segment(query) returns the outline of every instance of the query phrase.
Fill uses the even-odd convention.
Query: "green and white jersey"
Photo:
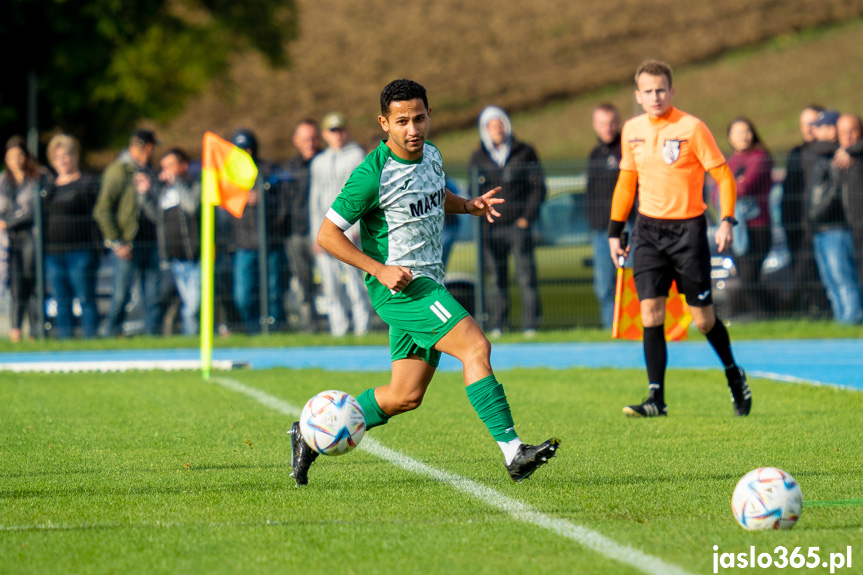
[[[440,152],[432,143],[426,142],[421,159],[414,161],[399,159],[388,147],[384,141],[354,171],[327,213],[326,217],[344,231],[360,220],[361,250],[372,258],[387,265],[399,265],[410,269],[414,278],[427,277],[443,286],[445,277],[442,255],[441,237],[444,224],[445,177]],[[373,306],[377,308],[391,297],[392,293],[370,274],[366,274],[366,282]]]

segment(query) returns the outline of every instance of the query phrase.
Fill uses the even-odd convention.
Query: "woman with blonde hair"
[[[9,337],[13,343],[21,340],[24,313],[27,312],[31,337],[38,331],[35,296],[35,258],[33,228],[34,203],[47,176],[31,156],[24,139],[14,135],[6,144],[4,160],[6,168],[0,175],[0,230],[8,236],[8,276],[12,300]]]
[[[76,298],[81,310],[80,324],[82,336],[90,338],[96,335],[98,324],[98,316],[95,299],[95,275],[97,260],[98,233],[92,214],[98,192],[98,179],[90,174],[82,173],[79,167],[79,144],[73,137],[66,134],[57,134],[50,140],[47,150],[48,161],[57,174],[52,185],[48,186],[43,201],[43,218],[46,283],[57,304],[57,313],[55,323],[57,337],[63,339],[74,336],[75,322],[72,304]]]

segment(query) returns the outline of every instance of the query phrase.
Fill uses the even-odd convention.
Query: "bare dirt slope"
[[[233,73],[233,86],[216,85],[195,100],[169,125],[159,126],[161,141],[199,153],[203,131],[210,129],[226,137],[238,126],[250,127],[259,134],[262,156],[281,161],[295,154],[290,142],[292,126],[302,117],[319,117],[331,110],[341,110],[351,119],[356,139],[364,144],[378,132],[375,120],[381,87],[394,78],[408,77],[424,83],[430,93],[435,133],[472,124],[483,106],[492,102],[513,111],[537,108],[550,101],[616,82],[627,81],[639,62],[649,57],[661,58],[676,66],[709,58],[729,50],[816,25],[833,22],[863,14],[863,0],[623,0],[534,0],[405,2],[377,0],[299,0],[300,38],[289,47],[293,65],[287,70],[270,70],[257,56],[238,57]]]

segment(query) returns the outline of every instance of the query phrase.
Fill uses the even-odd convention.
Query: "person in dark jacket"
[[[851,228],[859,282],[863,283],[863,120],[856,114],[842,114],[837,121],[837,135],[840,148],[834,157],[834,164],[838,167],[843,203],[847,221]]]
[[[819,280],[812,247],[811,235],[806,225],[804,211],[804,190],[805,186],[802,162],[803,153],[815,140],[813,124],[824,108],[818,105],[810,105],[802,110],[799,118],[800,132],[804,140],[787,154],[785,177],[781,205],[782,224],[786,234],[788,248],[791,256],[794,273],[796,293],[795,300],[791,310],[818,317],[828,312],[829,306],[825,292]]]
[[[161,259],[169,264],[181,302],[181,312],[183,332],[186,336],[198,334],[201,293],[200,246],[201,239],[200,220],[201,191],[199,184],[189,178],[189,157],[181,148],[172,148],[165,153],[160,162],[161,170],[159,177],[162,187],[159,199],[159,246]]]
[[[57,337],[63,339],[74,336],[73,300],[77,299],[81,310],[80,325],[82,335],[86,338],[95,337],[98,326],[95,286],[98,255],[98,230],[91,215],[99,189],[99,180],[93,175],[81,172],[79,165],[79,145],[73,137],[59,133],[50,140],[47,150],[49,162],[57,174],[53,184],[47,187],[43,202],[44,258],[47,287],[56,300],[57,308],[55,327]]]
[[[284,187],[285,197],[284,206],[287,211],[288,234],[285,240],[285,248],[291,273],[297,280],[300,299],[300,322],[304,330],[310,332],[317,331],[318,317],[315,306],[314,264],[309,219],[310,163],[323,150],[319,124],[314,119],[304,119],[295,126],[292,141],[299,153],[285,165],[287,181]]]
[[[283,230],[285,210],[280,204],[284,197],[280,190],[282,184],[277,173],[276,166],[258,158],[258,137],[250,130],[242,129],[233,134],[232,143],[250,153],[258,168],[258,175],[254,187],[250,190],[248,200],[241,218],[231,218],[234,245],[233,262],[233,296],[244,330],[248,333],[258,333],[265,321],[270,329],[280,328],[284,317],[282,272],[284,267]],[[261,286],[260,277],[260,265],[266,265],[266,314],[262,313],[260,299]],[[265,259],[261,262],[260,247],[261,222],[266,240]],[[259,214],[263,211],[266,215],[262,223]]]
[[[22,336],[23,318],[27,314],[31,339],[40,328],[37,319],[35,293],[35,247],[33,230],[34,220],[34,205],[41,189],[49,180],[48,174],[38,165],[28,151],[25,140],[19,136],[13,136],[6,144],[5,161],[6,169],[0,176],[0,231],[5,232],[8,238],[8,276],[12,301],[10,323],[10,340],[14,343],[20,341]]]
[[[521,328],[526,336],[533,336],[538,326],[541,311],[538,290],[532,226],[539,218],[540,207],[546,196],[546,187],[542,167],[535,151],[531,146],[514,138],[510,119],[503,109],[488,105],[479,116],[480,147],[472,155],[469,163],[473,179],[478,188],[472,195],[480,195],[497,187],[503,187],[498,197],[505,199],[507,208],[493,226],[483,222],[482,231],[486,263],[494,279],[489,305],[489,332],[492,337],[499,337],[503,329],[508,327],[509,306],[508,287],[508,257],[512,253],[515,264],[515,273],[521,294],[522,314]]]
[[[585,205],[588,223],[590,227],[593,249],[593,285],[596,298],[600,308],[600,319],[603,328],[611,328],[613,321],[616,278],[616,268],[609,254],[607,229],[610,216],[613,193],[618,178],[621,155],[620,115],[616,107],[609,103],[602,103],[593,110],[592,125],[599,141],[590,153],[588,166]]]
[[[839,169],[834,163],[835,156],[840,147],[837,140],[836,123],[840,115],[837,111],[828,110],[820,113],[815,123],[816,141],[805,150],[802,158],[806,185],[804,197],[805,213],[812,239],[818,271],[830,302],[834,320],[840,323],[857,324],[863,322],[863,308],[854,259],[853,238],[843,203]]]

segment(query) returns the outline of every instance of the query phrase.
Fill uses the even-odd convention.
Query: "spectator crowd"
[[[8,138],[0,181],[0,292],[9,292],[9,338],[15,343],[27,332],[32,338],[48,325],[56,338],[121,336],[132,303],[141,307],[141,334],[170,333],[176,321],[184,335],[198,333],[201,291],[200,166],[182,149],[173,146],[158,154],[161,144],[152,130],[134,131],[127,147],[99,176],[81,170],[79,144],[66,133],[53,136],[45,149],[49,168],[37,164],[22,137]],[[728,123],[729,164],[738,184],[733,256],[740,283],[731,303],[733,316],[768,316],[782,307],[761,276],[765,260],[781,236],[790,258],[790,285],[783,304],[796,313],[854,324],[863,322],[860,285],[863,272],[863,126],[859,116],[812,105],[800,112],[801,144],[788,152],[783,178],[752,120],[741,116]],[[292,140],[298,154],[282,165],[260,158],[256,134],[247,128],[236,131],[230,141],[251,154],[260,171],[241,219],[217,211],[216,325],[223,336],[237,329],[248,334],[290,329],[313,331],[327,329],[317,300],[322,299],[330,335],[365,334],[372,324],[371,306],[360,273],[322,251],[313,240],[330,204],[368,151],[353,141],[344,115],[330,112],[321,122],[306,118],[296,125]],[[487,288],[487,327],[492,338],[512,329],[510,276],[519,290],[520,314],[516,327],[528,338],[538,331],[542,317],[536,256],[537,228],[547,191],[546,173],[533,146],[516,138],[508,113],[491,105],[478,116],[479,145],[469,160],[469,193],[474,197],[501,185],[506,203],[499,222],[479,226]],[[607,228],[622,151],[620,114],[612,104],[597,105],[591,121],[598,140],[587,161],[584,215],[590,229],[594,290],[598,307],[598,323],[609,328],[613,315],[615,267],[608,254]],[[97,307],[97,268],[110,269],[106,310]],[[457,218],[446,217],[446,255],[457,237]],[[40,293],[54,302],[47,324],[39,307]],[[780,210],[775,210],[771,195],[781,186]],[[715,202],[715,193],[708,184],[704,194]],[[347,232],[358,243],[358,229]],[[292,321],[286,310],[296,310]]]

